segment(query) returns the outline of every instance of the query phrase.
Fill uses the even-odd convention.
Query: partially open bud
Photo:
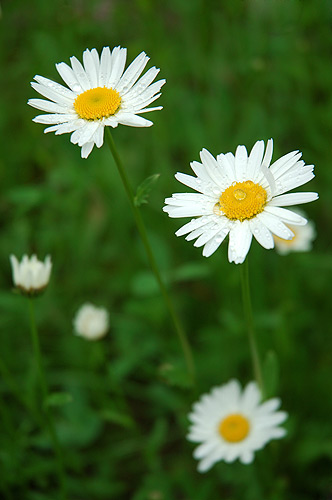
[[[14,255],[10,255],[10,260],[12,268],[14,285],[24,294],[30,296],[38,295],[45,289],[49,282],[52,266],[51,257],[47,255],[44,262],[37,260],[36,255],[32,255],[29,259],[28,255],[24,255],[20,263]]]

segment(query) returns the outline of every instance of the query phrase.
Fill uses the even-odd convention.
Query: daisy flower
[[[196,217],[175,232],[177,236],[186,235],[188,241],[196,239],[194,246],[199,247],[203,246],[203,256],[209,257],[216,251],[225,238],[229,234],[228,258],[230,262],[243,263],[251,245],[252,236],[266,249],[274,248],[274,240],[272,234],[286,240],[292,239],[294,235],[286,224],[303,225],[307,222],[305,218],[283,207],[313,201],[318,198],[317,193],[309,192],[283,194],[306,183],[314,177],[313,165],[305,165],[300,158],[302,153],[295,151],[287,154],[270,165],[274,142],[270,139],[264,152],[264,141],[257,141],[249,155],[244,145],[238,146],[234,157],[233,153],[221,154],[215,158],[205,148],[200,152],[201,163],[195,161],[190,164],[197,177],[181,173],[175,175],[177,180],[199,192],[197,193],[178,193],[165,200],[166,205],[163,209],[171,218]]]
[[[136,127],[151,127],[152,122],[138,115],[146,112],[163,109],[160,107],[147,107],[161,95],[160,90],[165,80],[160,80],[152,84],[159,71],[156,67],[150,68],[143,76],[139,78],[147,63],[150,58],[143,52],[138,55],[125,71],[127,49],[119,46],[111,51],[109,47],[103,47],[100,57],[96,49],[85,50],[83,54],[83,66],[76,57],[70,57],[71,67],[63,62],[56,64],[56,68],[67,87],[41,76],[36,75],[31,85],[39,93],[47,99],[29,99],[28,104],[38,109],[49,113],[36,116],[33,121],[49,125],[44,132],[53,132],[57,135],[65,133],[71,133],[71,142],[80,146],[82,158],[87,158],[94,146],[101,147],[103,143],[104,131],[105,126],[116,127],[120,124]]]
[[[278,253],[282,255],[288,254],[292,252],[306,252],[311,250],[313,241],[316,236],[315,224],[309,220],[305,226],[296,226],[288,224],[287,225],[295,235],[289,240],[285,240],[278,237],[274,235],[275,248]],[[304,213],[297,210],[296,211],[297,214],[304,216]]]
[[[88,340],[98,340],[105,336],[108,330],[109,326],[109,315],[107,310],[103,308],[99,308],[90,303],[86,303],[81,306],[76,315],[73,321],[74,328],[77,335],[85,338]]]
[[[250,382],[242,391],[238,380],[232,380],[226,384],[212,389],[209,394],[205,394],[193,405],[193,409],[188,417],[191,423],[187,439],[192,442],[201,443],[194,451],[194,457],[199,460],[198,472],[206,472],[217,462],[222,460],[229,463],[238,459],[245,464],[251,463],[254,458],[254,452],[263,448],[270,440],[282,438],[287,432],[278,425],[286,420],[287,413],[280,411],[275,411],[280,407],[281,401],[277,397],[260,403],[261,394],[256,382]]]
[[[10,260],[12,268],[14,285],[21,290],[22,293],[29,295],[37,295],[45,289],[49,282],[52,266],[50,255],[46,257],[44,262],[38,260],[35,254],[30,257],[24,255],[20,263],[14,255],[10,255]]]

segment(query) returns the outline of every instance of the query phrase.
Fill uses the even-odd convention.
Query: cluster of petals
[[[30,295],[38,294],[48,285],[52,268],[52,264],[50,256],[46,256],[44,262],[38,260],[35,254],[29,258],[26,254],[23,257],[20,263],[14,255],[10,255],[10,260],[12,268],[13,278],[14,285],[24,293]]]
[[[281,255],[286,255],[293,252],[309,252],[312,248],[313,242],[316,236],[316,231],[314,221],[308,220],[307,224],[303,226],[296,226],[288,224],[288,226],[294,234],[294,237],[290,240],[285,240],[278,237],[274,236],[275,248],[277,252]],[[296,210],[299,215],[306,216],[302,211]]]
[[[73,323],[74,328],[76,335],[80,336],[86,339],[91,341],[98,340],[105,336],[109,328],[109,314],[107,310],[101,307],[97,307],[90,303],[84,303],[77,312],[74,318]]]
[[[81,154],[83,158],[87,158],[95,144],[99,149],[104,141],[104,126],[116,127],[120,124],[136,127],[150,127],[152,122],[138,115],[151,111],[163,109],[160,107],[147,107],[161,95],[160,90],[165,81],[164,79],[152,83],[160,70],[153,66],[139,79],[149,59],[145,52],[140,53],[125,71],[127,49],[118,46],[111,51],[109,47],[103,47],[100,57],[96,49],[85,50],[83,54],[83,64],[75,57],[70,57],[71,67],[63,62],[56,64],[56,68],[67,87],[39,75],[34,76],[35,82],[31,83],[32,87],[46,99],[29,99],[28,104],[47,113],[34,117],[35,122],[48,125],[44,132],[53,132],[57,134],[71,133],[71,142],[81,147]],[[114,114],[96,119],[84,119],[76,112],[74,104],[78,96],[92,89],[103,89],[105,88],[114,90],[121,100],[121,104]]]
[[[245,464],[251,463],[254,458],[254,452],[261,449],[271,440],[282,438],[286,433],[285,429],[278,426],[287,419],[287,412],[277,411],[281,404],[280,398],[274,398],[261,402],[261,393],[255,381],[251,382],[242,390],[239,382],[234,379],[223,385],[212,389],[209,394],[204,394],[193,406],[192,411],[188,417],[191,423],[187,439],[192,442],[201,443],[194,451],[194,457],[199,460],[198,471],[206,473],[216,462],[223,461],[230,463],[238,459]],[[222,423],[235,416],[243,420],[248,427],[242,439],[232,441],[225,439],[220,431]]]
[[[197,193],[177,193],[166,199],[164,210],[172,218],[195,217],[176,232],[177,236],[186,235],[187,241],[196,240],[194,246],[203,248],[203,256],[210,257],[229,234],[228,261],[238,264],[244,261],[250,248],[253,236],[265,249],[274,248],[274,235],[286,240],[292,239],[294,234],[286,224],[299,225],[306,225],[307,219],[284,207],[311,202],[318,198],[317,193],[311,192],[286,193],[308,182],[314,177],[313,165],[305,165],[301,159],[301,153],[296,151],[286,154],[271,164],[273,143],[270,138],[264,154],[264,141],[256,141],[249,155],[244,145],[238,146],[235,155],[231,153],[221,154],[214,158],[210,152],[204,149],[200,153],[201,163],[195,161],[190,164],[196,177],[181,173],[175,175],[176,179],[185,185],[199,192]],[[266,200],[260,211],[252,216],[241,219],[228,218],[222,211],[216,209],[223,193],[232,186],[244,184],[249,181],[265,193]]]

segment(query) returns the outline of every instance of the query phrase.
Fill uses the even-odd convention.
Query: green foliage
[[[147,204],[148,203],[149,195],[160,175],[161,174],[153,174],[145,179],[138,187],[137,190],[134,200],[135,206],[139,207],[143,204]]]
[[[36,253],[41,258],[50,253],[53,261],[52,280],[44,295],[35,300],[43,363],[51,393],[47,406],[54,419],[64,457],[70,500],[218,500],[327,500],[331,495],[332,338],[330,328],[332,285],[331,227],[332,45],[331,31],[332,15],[330,1],[237,0],[226,2],[211,0],[140,0],[14,1],[2,3],[1,36],[2,80],[0,124],[1,138],[0,260],[1,264],[0,317],[1,350],[0,359],[0,498],[27,500],[59,499],[56,459],[48,430],[41,418],[25,298],[13,294],[8,254]],[[253,379],[242,309],[238,266],[228,264],[226,243],[209,259],[202,258],[200,249],[173,234],[186,221],[169,219],[161,210],[165,198],[186,189],[173,179],[176,172],[190,173],[190,161],[199,160],[199,151],[205,146],[213,155],[274,137],[274,158],[298,148],[306,164],[316,164],[316,178],[303,190],[318,191],[321,199],[305,208],[309,218],[315,221],[318,235],[312,253],[280,256],[253,243],[249,258],[254,315],[268,396],[281,397],[283,410],[288,411],[287,437],[259,451],[252,465],[218,463],[208,474],[198,474],[192,454],[194,446],[186,440],[190,407],[202,393],[235,377],[244,384]],[[66,135],[43,134],[43,126],[31,122],[37,111],[25,105],[28,98],[39,97],[28,84],[36,73],[61,82],[54,65],[74,55],[81,59],[84,48],[121,45],[128,48],[128,62],[144,50],[167,80],[160,102],[164,109],[150,114],[155,126],[145,129],[118,126],[113,136],[133,187],[138,186],[136,203],[140,205],[154,252],[194,350],[197,374],[197,385],[193,391],[185,373],[180,347],[145,256],[121,182],[106,145],[82,161],[79,150]],[[88,301],[108,308],[110,315],[110,332],[96,344],[73,335],[72,318],[82,303]]]

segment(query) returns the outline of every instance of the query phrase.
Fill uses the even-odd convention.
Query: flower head
[[[97,307],[90,303],[84,303],[80,308],[76,314],[73,323],[76,334],[85,338],[88,340],[98,340],[106,335],[109,327],[109,315],[106,309]]]
[[[200,460],[198,467],[199,472],[206,472],[217,462],[223,460],[230,463],[238,459],[245,464],[251,463],[254,458],[254,452],[262,448],[271,440],[281,438],[285,435],[286,431],[278,426],[287,419],[287,413],[277,410],[281,403],[277,397],[261,403],[261,394],[256,383],[251,381],[241,392],[241,386],[237,380],[232,380],[226,384],[212,389],[209,394],[204,394],[197,403],[193,404],[193,410],[188,417],[192,424],[187,439],[191,442],[202,443],[194,450],[194,457]]]
[[[10,260],[12,268],[14,285],[21,290],[22,293],[29,295],[36,295],[43,291],[48,284],[50,277],[52,266],[50,255],[46,257],[44,262],[38,260],[35,254],[30,257],[24,255],[20,263],[14,255],[10,255]]]
[[[295,235],[289,240],[285,240],[275,236],[274,237],[275,248],[278,253],[282,255],[285,255],[292,252],[307,252],[311,250],[313,241],[315,239],[316,235],[315,225],[312,221],[308,221],[306,225],[302,226],[295,226],[287,223],[287,225]],[[296,210],[297,214],[304,216],[304,214],[302,211]]]
[[[271,165],[273,142],[270,138],[264,155],[264,141],[257,141],[248,156],[245,146],[238,146],[234,157],[233,153],[221,154],[214,158],[205,148],[200,152],[201,163],[195,161],[190,164],[197,177],[181,173],[174,175],[178,181],[198,191],[198,193],[178,193],[165,200],[166,205],[163,209],[171,218],[196,217],[175,232],[177,236],[186,235],[188,241],[196,239],[194,246],[199,247],[203,246],[203,255],[207,257],[214,253],[229,233],[228,257],[230,262],[243,263],[250,248],[252,236],[266,249],[274,248],[274,240],[272,234],[286,240],[292,239],[294,235],[286,224],[303,225],[307,222],[305,218],[287,209],[281,207],[310,202],[318,198],[317,193],[309,192],[284,194],[288,191],[304,184],[314,177],[313,165],[306,165],[300,159],[301,153],[295,151],[285,155]]]
[[[85,50],[83,54],[83,66],[76,57],[71,57],[71,67],[63,62],[56,64],[56,69],[69,88],[63,86],[42,76],[36,75],[31,85],[38,92],[47,99],[29,99],[28,104],[47,113],[34,118],[34,122],[50,125],[44,132],[53,132],[57,135],[65,133],[72,133],[71,142],[80,146],[82,158],[87,158],[95,144],[99,148],[103,145],[104,126],[116,127],[120,124],[136,127],[151,127],[152,122],[138,115],[146,112],[163,109],[160,107],[147,107],[161,95],[160,90],[165,80],[160,80],[152,84],[159,71],[156,67],[150,68],[143,76],[139,78],[147,63],[150,58],[142,51],[124,72],[127,50],[118,46],[111,51],[109,47],[103,47],[100,57],[96,49]]]

